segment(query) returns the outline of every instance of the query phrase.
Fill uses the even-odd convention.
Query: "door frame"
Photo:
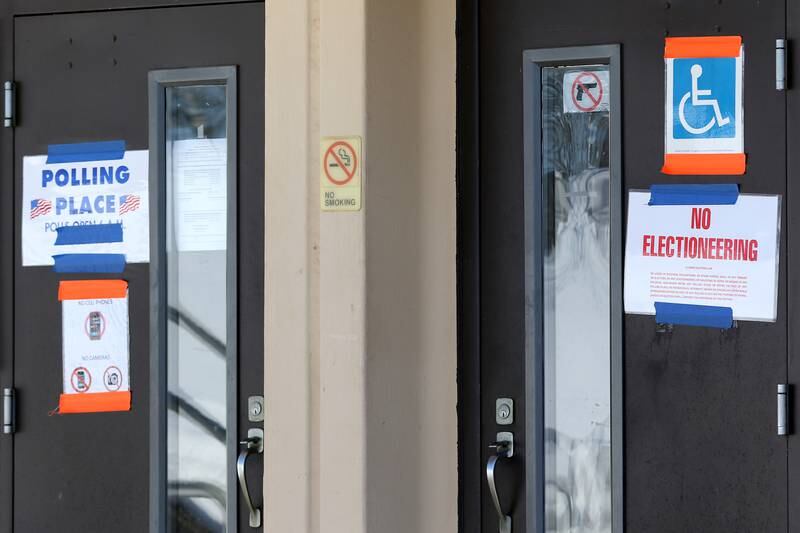
[[[800,412],[800,395],[798,387],[800,383],[800,365],[797,360],[800,356],[800,313],[795,303],[800,301],[800,275],[793,275],[792,266],[794,262],[792,250],[800,249],[800,231],[792,231],[800,225],[800,212],[791,209],[792,201],[798,194],[798,180],[791,177],[799,173],[800,159],[796,150],[787,149],[792,145],[792,139],[800,139],[800,85],[796,73],[800,72],[800,50],[795,42],[800,36],[800,11],[796,3],[787,0],[786,5],[786,85],[784,90],[786,115],[785,120],[787,150],[786,151],[786,190],[781,212],[785,226],[780,229],[785,233],[786,244],[783,252],[785,264],[786,303],[785,307],[787,330],[787,378],[786,383],[790,384],[789,395],[789,423],[787,441],[787,474],[788,492],[787,496],[788,528],[790,533],[800,531],[800,490],[795,489],[800,483],[800,438],[797,434],[799,428],[796,413]]]
[[[480,77],[479,0],[457,0],[456,13],[457,60],[456,67],[456,154],[457,242],[456,262],[457,278],[457,362],[458,474],[458,533],[481,533],[483,481],[481,438],[481,381],[480,348],[481,335],[480,290],[481,285],[480,256],[481,245],[480,236],[480,115],[479,111]]]
[[[238,96],[236,65],[215,67],[185,68],[151,71],[148,77],[149,121],[149,204],[155,208],[150,210],[150,245],[151,249],[150,276],[151,289],[150,294],[150,377],[151,385],[150,408],[150,532],[166,531],[168,488],[167,464],[168,402],[173,401],[168,396],[167,325],[170,313],[168,309],[165,235],[167,230],[167,193],[166,180],[161,179],[166,170],[166,129],[171,125],[166,113],[166,88],[197,84],[224,85],[226,89],[227,198],[226,305],[226,399],[228,403],[226,415],[227,482],[226,509],[227,532],[238,531],[238,502],[239,488],[236,471],[236,458],[238,450],[238,409],[240,402],[238,395],[238,286],[237,277],[238,263],[237,226],[238,186],[237,168]]]
[[[8,5],[0,8],[0,12],[10,17],[18,16],[47,15],[96,11],[116,11],[120,10],[195,6],[221,4],[248,3],[261,3],[261,0],[34,0],[8,0]]]
[[[15,228],[15,198],[18,191],[13,178],[15,169],[14,156],[14,129],[3,127],[0,131],[0,163],[7,179],[0,180],[0,241],[0,296],[0,377],[0,388],[14,388],[14,362],[15,340],[14,336],[15,268],[17,240]],[[14,435],[0,434],[0,531],[13,531]],[[14,11],[6,5],[0,13],[0,72],[3,81],[14,79]]]
[[[546,222],[543,206],[545,184],[542,173],[542,136],[541,107],[542,67],[608,64],[611,87],[610,96],[609,137],[610,239],[609,245],[610,359],[612,526],[613,533],[622,533],[624,526],[624,398],[622,265],[623,261],[623,226],[622,127],[621,44],[527,50],[523,52],[524,223],[525,243],[525,300],[534,304],[525,306],[525,411],[531,417],[523,422],[526,446],[525,503],[529,532],[544,533],[545,529],[544,461],[545,454],[544,427],[545,380],[544,375],[544,305],[535,305],[544,301],[544,258]]]

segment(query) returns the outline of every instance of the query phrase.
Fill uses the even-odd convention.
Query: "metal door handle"
[[[248,432],[248,438],[240,443],[244,448],[240,453],[237,460],[237,471],[239,483],[244,499],[249,509],[249,524],[251,528],[259,528],[261,525],[261,510],[254,506],[249,491],[246,478],[246,464],[247,460],[250,455],[263,453],[263,430],[259,429],[250,429]]]
[[[509,433],[499,433],[497,442],[492,443],[489,447],[496,452],[489,457],[487,464],[486,471],[487,480],[492,498],[498,517],[499,529],[499,533],[511,533],[512,529],[511,517],[503,512],[497,490],[495,478],[495,469],[497,464],[500,459],[513,457],[513,435]]]

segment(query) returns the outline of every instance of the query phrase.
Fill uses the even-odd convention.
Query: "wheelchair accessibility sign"
[[[665,121],[665,163],[662,171],[668,174],[743,174],[745,170],[742,91],[743,77],[743,48],[739,37],[668,38],[665,50],[666,84]]]
[[[712,59],[675,59],[673,63],[673,119],[672,124],[674,139],[691,139],[736,138],[736,61],[732,58],[714,58]]]

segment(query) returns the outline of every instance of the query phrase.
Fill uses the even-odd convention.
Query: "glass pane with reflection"
[[[546,531],[562,533],[595,533],[611,531],[610,330],[609,112],[605,105],[599,105],[601,97],[597,86],[590,87],[596,79],[607,79],[605,66],[551,67],[542,69],[542,154],[545,220],[544,281],[545,479]],[[574,72],[593,72],[577,79],[587,82],[576,86]]]
[[[227,193],[227,130],[226,87],[221,85],[199,85],[166,88],[166,170],[167,202],[166,268],[167,292],[167,361],[168,428],[167,432],[168,532],[225,532],[227,483],[226,422],[228,392],[227,345],[226,243]]]

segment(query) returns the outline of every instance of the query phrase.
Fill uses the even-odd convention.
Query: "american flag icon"
[[[130,194],[128,195],[120,196],[119,216],[129,212],[137,210],[140,206],[140,197],[136,195]]]
[[[52,204],[49,200],[41,199],[31,200],[31,205],[30,218],[33,219],[46,214],[50,213],[52,209]]]

